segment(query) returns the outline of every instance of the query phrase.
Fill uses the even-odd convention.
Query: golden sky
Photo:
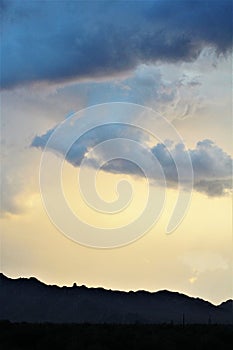
[[[117,39],[121,34],[121,28],[115,33],[114,54],[108,55],[108,50],[112,49],[112,41],[98,40],[99,28],[94,19],[94,9],[87,13],[83,4],[83,16],[77,24],[80,33],[89,33],[88,43],[85,36],[72,37],[77,22],[71,10],[63,9],[63,1],[56,9],[56,16],[52,16],[53,6],[47,4],[41,11],[41,16],[35,19],[37,4],[20,6],[13,1],[4,20],[4,67],[1,114],[2,129],[1,134],[2,185],[1,194],[1,271],[9,277],[25,277],[34,276],[47,284],[101,286],[108,289],[157,291],[163,289],[173,290],[205,299],[217,304],[232,297],[232,198],[231,194],[232,130],[232,59],[223,21],[217,5],[212,10],[220,29],[217,35],[210,35],[209,31],[215,28],[200,8],[199,20],[206,20],[201,34],[191,11],[188,31],[186,21],[179,22],[188,9],[180,8],[180,17],[162,19],[166,25],[168,43],[174,41],[172,25],[176,24],[175,33],[179,39],[182,32],[195,33],[190,39],[193,46],[187,48],[182,40],[180,58],[175,44],[167,56],[147,49],[145,33],[159,35],[164,32],[158,27],[154,32],[147,17],[142,21],[145,30],[137,33],[137,21],[144,12],[136,6],[127,16],[121,18],[127,30],[128,21],[140,44],[136,51],[137,42],[133,36],[128,39],[129,50],[121,51],[122,41]],[[116,231],[144,215],[138,229],[142,234],[150,219],[145,209],[149,192],[152,196],[157,222],[140,238],[124,246],[106,249],[85,246],[69,239],[69,232],[62,233],[51,220],[42,202],[40,182],[41,158],[44,151],[48,161],[44,169],[48,181],[42,191],[42,195],[49,195],[51,207],[56,211],[57,219],[69,229],[80,231],[85,237],[81,227],[70,221],[70,217],[56,197],[57,184],[62,182],[63,196],[72,212],[95,229],[112,228]],[[92,120],[86,109],[98,104],[107,104],[112,102],[129,103],[151,108],[160,118],[157,124],[146,114],[120,116],[108,113],[108,109],[96,118],[106,124],[114,122],[118,119],[129,120],[135,125],[142,125],[151,132],[142,135],[141,131],[118,128],[112,133],[111,129],[85,136],[81,141],[81,146],[71,150],[70,154],[63,156],[68,143],[81,129],[92,125]],[[140,164],[147,164],[148,150],[158,159],[153,176],[149,176],[150,184],[129,164],[118,162],[98,172],[95,187],[106,208],[119,198],[119,203],[127,203],[129,199],[129,188],[118,184],[122,179],[130,183],[133,196],[126,207],[117,213],[102,213],[88,206],[81,195],[78,176],[83,168],[83,185],[92,202],[96,199],[90,183],[94,178],[97,165],[109,155],[118,153],[120,159],[124,152]],[[176,188],[173,164],[169,157],[165,159],[163,143],[172,156],[181,162],[182,174],[188,174],[187,162],[182,161],[190,153],[194,176],[193,191],[189,207],[183,220],[172,234],[166,234],[166,229],[179,193],[186,194],[189,177],[182,179],[182,189]],[[105,148],[96,150],[95,145],[104,141],[109,137],[132,139],[145,148],[141,155],[135,144],[119,142],[119,146],[105,144]],[[50,135],[62,121],[64,129],[48,153],[44,148]],[[64,160],[62,174],[57,178],[56,166],[62,154]],[[159,173],[160,169],[168,171],[167,186],[162,185]],[[112,9],[107,5],[103,25],[108,27]],[[55,30],[54,17],[62,19],[64,31]],[[177,147],[178,132],[187,150]],[[81,157],[90,162],[86,168],[81,166]],[[127,234],[132,238],[136,233],[131,225]],[[118,19],[123,10],[115,6]],[[156,39],[160,46],[164,44],[164,37]],[[96,49],[94,44],[89,46],[89,41],[103,49],[91,52]],[[77,58],[72,56],[77,45],[78,49]],[[23,18],[20,11],[32,14]],[[147,171],[151,174],[153,170],[149,163]],[[124,13],[130,10],[126,5]],[[44,28],[51,28],[45,34]],[[9,53],[15,51],[15,58]],[[166,192],[166,202],[162,198]],[[214,37],[215,43],[208,39]],[[114,20],[112,25],[118,27]],[[150,135],[158,136],[157,140]],[[100,45],[106,45],[106,50]]]

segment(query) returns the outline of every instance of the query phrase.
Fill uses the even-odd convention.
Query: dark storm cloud
[[[194,60],[205,46],[213,47],[217,53],[226,53],[232,46],[232,2],[227,0],[204,1],[170,1],[92,1],[45,1],[41,2],[17,1],[2,2],[1,10],[2,16],[2,88],[10,88],[22,83],[38,81],[48,81],[52,82],[79,79],[95,79],[125,72],[134,68],[141,63],[153,63],[157,61],[176,62]]]
[[[185,173],[186,166],[187,152],[189,152],[193,168],[194,176],[194,189],[210,196],[220,196],[230,191],[232,186],[231,182],[232,172],[232,158],[213,142],[210,140],[205,140],[198,142],[195,148],[187,151],[182,144],[174,144],[167,139],[166,144],[158,143],[152,147],[147,147],[147,152],[152,152],[159,162],[163,170],[167,183],[168,187],[176,187],[178,182],[178,174],[176,164],[183,168],[183,173]],[[61,153],[69,163],[76,167],[80,166],[81,162],[92,149],[97,145],[107,140],[112,140],[116,138],[122,138],[132,140],[145,145],[148,140],[145,133],[135,127],[127,127],[120,124],[107,125],[96,128],[80,137],[72,146],[66,155],[66,142],[65,137],[60,140],[58,146],[56,143],[52,151]],[[102,169],[108,172],[113,173],[131,174],[135,176],[142,176],[143,174],[139,167],[131,162],[121,159],[116,159],[107,163]],[[104,154],[94,152],[91,157],[88,156],[89,165],[98,168],[102,163],[106,156],[111,155],[111,145],[104,149]],[[35,137],[31,145],[33,147],[44,149],[48,140],[54,129],[50,129],[45,135]],[[138,150],[131,149],[129,154],[134,159],[138,159],[140,164],[140,157],[144,157],[146,154],[137,154]],[[158,182],[160,178],[160,174],[150,173],[151,178]],[[124,150],[125,144],[122,143],[122,151],[119,144],[118,154],[124,154]],[[181,186],[185,187],[186,183],[191,179],[182,178]]]

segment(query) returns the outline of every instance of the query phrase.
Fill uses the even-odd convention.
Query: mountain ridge
[[[75,282],[70,286],[61,286],[54,284],[48,284],[35,277],[19,277],[13,278],[8,276],[1,272],[0,273],[0,282],[2,277],[11,280],[16,281],[14,280],[19,280],[24,281],[22,280],[34,281],[39,283],[45,286],[52,287],[56,287],[60,289],[71,288],[85,288],[88,290],[101,290],[118,293],[123,293],[127,294],[134,293],[143,293],[151,295],[151,294],[166,293],[175,294],[187,297],[191,299],[204,301],[205,302],[210,304],[215,307],[220,306],[225,303],[233,301],[233,299],[229,299],[225,300],[218,304],[217,305],[205,299],[199,297],[191,296],[181,292],[169,290],[167,289],[163,289],[155,291],[150,291],[142,289],[138,290],[131,290],[127,291],[108,288],[102,287],[101,286],[95,287],[89,287],[85,285],[79,285]]]
[[[143,291],[118,291],[108,290],[101,287],[94,288],[90,287],[73,285],[69,287],[65,286],[48,285],[34,278],[36,277],[12,279],[0,272],[0,301],[1,305],[0,312],[0,320],[6,319],[13,321],[68,323],[73,322],[82,323],[86,322],[91,323],[164,323],[171,322],[180,323],[184,322],[191,323],[204,323],[211,322],[227,324],[232,324],[232,300],[228,300],[217,306],[200,298],[194,298],[178,292],[163,290],[155,292]]]

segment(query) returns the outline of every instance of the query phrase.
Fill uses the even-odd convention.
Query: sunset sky
[[[232,0],[212,0],[104,1],[4,1],[0,2],[1,20],[1,184],[1,272],[13,278],[34,276],[47,284],[100,286],[108,289],[156,291],[166,289],[205,299],[217,304],[232,297],[232,49]],[[120,236],[120,227],[128,227],[129,245],[99,248],[86,246],[71,239],[69,233],[74,229],[84,236],[88,234],[72,221],[55,194],[61,179],[64,198],[71,211],[93,227],[97,235],[105,229],[114,229]],[[178,196],[184,201],[189,197],[190,174],[188,170],[187,156],[192,164],[193,189],[186,215],[171,235],[166,230]],[[98,172],[95,185],[106,213],[93,209],[95,197],[91,184],[97,170],[106,159],[111,157],[120,158],[110,162]],[[143,229],[151,220],[146,207],[148,190],[158,219],[145,235]],[[56,218],[69,232],[61,232],[41,199],[47,195]],[[69,143],[93,123],[95,117],[105,125],[83,135],[67,149]],[[117,213],[108,212],[108,207],[124,203],[129,204]],[[56,139],[49,149],[45,149],[46,143],[55,130],[59,130]],[[62,172],[59,178],[55,168],[60,160],[64,160]],[[137,166],[131,164],[136,160],[149,175],[147,180]],[[80,190],[81,186],[91,202],[91,207],[83,200]],[[143,215],[142,226],[132,226],[139,215]],[[177,186],[177,163],[183,177]],[[143,236],[132,242],[137,228]],[[122,178],[131,184],[132,200],[127,184],[121,182]],[[78,184],[78,175],[82,176],[83,182]],[[160,171],[163,171],[166,184],[162,180]],[[130,161],[121,160],[124,153]],[[154,168],[149,164],[156,157]],[[48,162],[41,163],[42,154]],[[62,123],[62,128],[56,129]]]

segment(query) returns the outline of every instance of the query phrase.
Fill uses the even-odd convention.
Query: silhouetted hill
[[[152,293],[144,291],[128,292],[106,290],[102,288],[88,288],[84,286],[62,287],[45,285],[34,278],[26,279],[22,278],[16,279],[11,279],[0,273],[0,320],[8,320],[16,322],[42,322],[65,323],[169,323],[172,321],[175,323],[182,323],[184,314],[185,323],[206,323],[210,322],[214,323],[231,324],[233,319],[232,306],[232,300],[227,301],[218,306],[213,305],[208,302],[198,298],[192,298],[176,292],[162,291]]]

